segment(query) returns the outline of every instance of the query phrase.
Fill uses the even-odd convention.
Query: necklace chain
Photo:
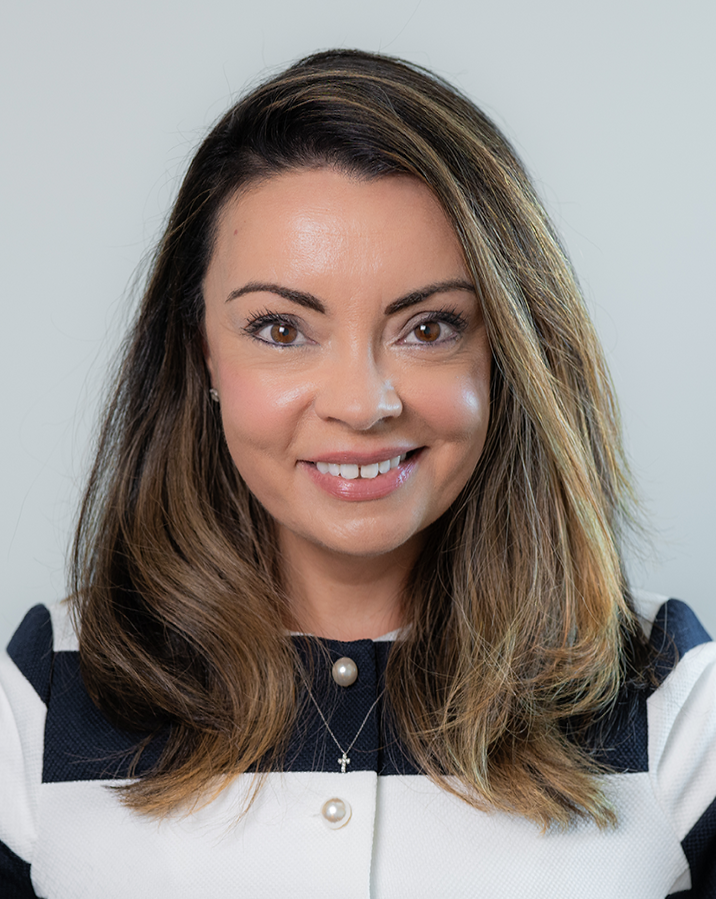
[[[343,755],[337,760],[343,774],[347,773],[346,768],[351,762],[348,754],[354,746],[367,722],[373,710],[377,705],[385,692],[385,686],[371,705],[358,730],[355,736],[347,749],[343,749],[329,725],[308,684],[306,684],[307,691],[321,719],[334,742]]]

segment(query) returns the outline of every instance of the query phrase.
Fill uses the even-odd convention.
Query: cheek
[[[437,440],[454,446],[456,451],[474,456],[475,463],[483,447],[489,419],[489,372],[475,371],[447,371],[439,381],[427,381],[415,395],[415,405],[420,411],[422,417],[431,427]]]
[[[290,444],[294,436],[301,408],[305,405],[305,388],[290,380],[273,378],[264,371],[248,369],[236,370],[229,366],[220,372],[222,421],[230,452],[240,472],[247,461],[247,456],[253,451],[259,451],[267,456],[274,456]]]

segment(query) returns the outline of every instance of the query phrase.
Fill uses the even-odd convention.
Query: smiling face
[[[205,352],[212,385],[218,392],[228,450],[249,488],[276,521],[282,543],[354,556],[374,556],[421,547],[423,530],[448,508],[468,480],[481,454],[488,424],[491,355],[478,302],[455,235],[436,199],[422,182],[406,175],[363,180],[326,168],[296,170],[259,183],[228,202],[219,221],[215,246],[205,280]]]

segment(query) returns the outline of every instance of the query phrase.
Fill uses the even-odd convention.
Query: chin
[[[304,544],[310,544],[332,554],[358,558],[376,558],[387,555],[404,552],[413,552],[423,541],[425,528],[400,530],[389,526],[380,526],[374,521],[365,521],[346,526],[338,527],[322,533],[293,531],[287,528],[282,530],[285,535],[292,534],[293,541]]]

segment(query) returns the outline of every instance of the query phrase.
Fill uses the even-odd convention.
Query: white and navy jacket
[[[0,898],[5,899],[142,899],[264,899],[338,896],[342,899],[474,899],[677,899],[716,898],[716,648],[688,607],[679,601],[644,596],[639,600],[646,628],[661,653],[659,686],[639,694],[615,718],[599,756],[613,769],[603,780],[618,813],[618,827],[604,832],[587,820],[544,833],[530,821],[506,814],[478,812],[433,784],[413,768],[386,729],[379,702],[350,752],[351,763],[344,775],[338,764],[339,751],[310,703],[294,738],[283,773],[271,773],[247,815],[239,816],[252,776],[241,777],[197,810],[157,821],[126,810],[110,786],[124,783],[137,736],[116,730],[89,701],[80,676],[76,640],[63,605],[31,609],[0,660]],[[332,659],[348,655],[358,665],[358,680],[344,688],[320,674],[313,691],[341,747],[349,745],[381,689],[390,640],[347,642],[324,641]],[[340,827],[329,827],[322,810],[328,799],[341,799],[347,811]],[[153,763],[161,741],[147,752],[143,765]]]

